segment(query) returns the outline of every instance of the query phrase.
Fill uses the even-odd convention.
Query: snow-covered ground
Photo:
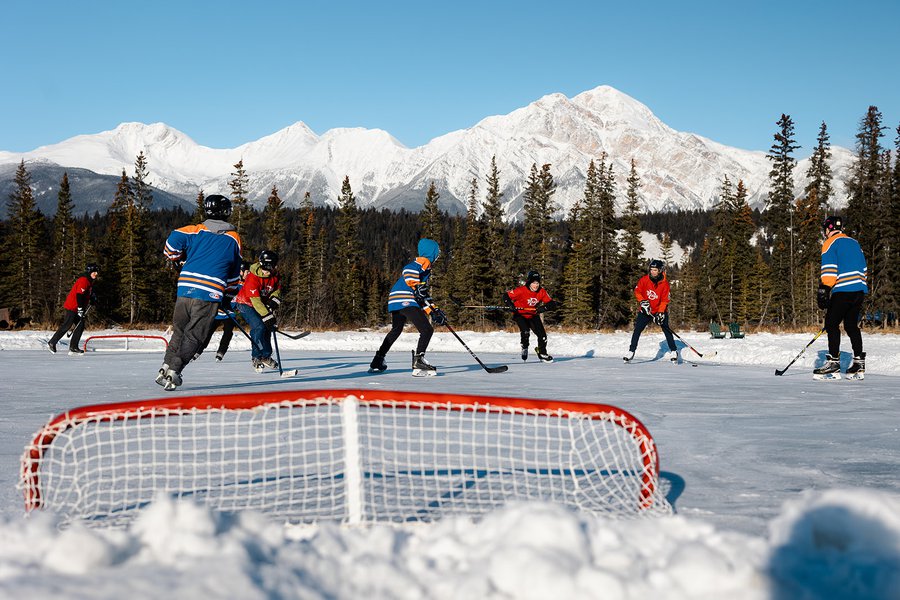
[[[510,364],[507,374],[486,374],[450,333],[435,334],[428,357],[441,370],[438,377],[423,379],[409,377],[409,356],[416,334],[404,333],[388,357],[389,371],[371,376],[365,371],[384,331],[316,333],[302,340],[279,340],[285,367],[300,369],[297,377],[284,379],[250,370],[248,344],[238,333],[224,362],[215,363],[210,352],[184,370],[185,382],[176,395],[329,388],[417,390],[610,403],[630,411],[647,426],[659,446],[662,473],[676,515],[648,520],[613,521],[547,504],[513,504],[479,519],[459,518],[408,528],[386,526],[287,528],[254,514],[222,515],[184,501],[159,500],[126,530],[58,529],[53,514],[36,514],[24,519],[22,496],[16,485],[22,448],[51,416],[79,405],[162,397],[164,392],[152,382],[162,355],[141,353],[88,353],[85,357],[51,356],[41,344],[48,332],[0,332],[0,599],[53,595],[68,598],[631,598],[900,598],[900,335],[865,335],[868,373],[865,381],[815,382],[809,372],[825,351],[824,335],[780,378],[773,374],[792,360],[815,334],[749,334],[744,340],[712,340],[703,332],[681,333],[696,350],[717,356],[676,365],[660,360],[664,340],[657,330],[646,331],[635,364],[622,364],[630,333],[550,336],[551,365],[518,360],[518,334],[459,332],[468,345],[489,365]],[[680,343],[683,358],[699,358]]]

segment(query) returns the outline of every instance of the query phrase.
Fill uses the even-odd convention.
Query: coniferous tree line
[[[822,219],[839,203],[828,161],[831,155],[827,125],[822,122],[806,175],[809,182],[799,197],[794,197],[797,142],[791,117],[781,114],[768,157],[771,163],[765,210],[751,210],[744,182],[724,175],[713,210],[641,214],[641,164],[632,158],[624,190],[617,189],[613,163],[605,153],[590,161],[582,195],[565,214],[554,199],[553,164],[531,165],[524,193],[523,221],[504,222],[502,175],[493,157],[486,178],[470,180],[464,216],[442,213],[433,181],[424,194],[421,213],[360,210],[349,176],[344,178],[339,195],[328,205],[306,193],[299,208],[286,208],[274,184],[261,212],[248,203],[248,176],[242,160],[233,166],[227,192],[233,203],[232,223],[242,237],[244,258],[253,261],[264,248],[278,252],[286,299],[282,319],[301,328],[378,327],[388,322],[385,299],[403,264],[414,257],[418,238],[430,237],[440,243],[443,257],[435,263],[432,288],[435,299],[457,324],[479,327],[501,327],[507,320],[502,312],[459,308],[450,297],[468,305],[499,305],[505,291],[520,284],[528,270],[537,270],[561,309],[544,315],[548,323],[579,329],[626,327],[634,315],[633,286],[646,269],[641,231],[658,234],[672,285],[671,321],[674,327],[705,329],[709,321],[789,328],[820,324],[822,315],[816,306]],[[130,176],[125,169],[106,214],[73,215],[73,190],[65,173],[59,184],[57,211],[51,220],[37,211],[25,161],[16,169],[16,190],[7,200],[8,218],[0,224],[0,243],[7,259],[0,264],[0,306],[12,308],[47,326],[56,320],[72,281],[89,261],[101,265],[96,315],[102,326],[158,326],[170,320],[178,274],[162,256],[163,241],[174,228],[202,220],[203,190],[199,194],[193,215],[181,210],[154,210],[147,156],[139,153]],[[881,114],[873,105],[860,122],[845,215],[848,233],[859,239],[868,262],[870,291],[864,311],[878,324],[885,325],[898,314],[897,271],[900,260],[900,166],[900,126],[888,149]],[[673,244],[691,251],[678,265],[673,261]]]

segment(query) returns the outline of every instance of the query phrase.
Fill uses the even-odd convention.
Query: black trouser
[[[198,354],[203,352],[208,346],[214,333],[217,329],[220,322],[223,326],[223,333],[218,347],[217,354],[222,356],[226,353],[233,335],[234,327],[234,320],[230,317],[226,319],[215,319],[211,326],[207,337],[201,349]]]
[[[839,327],[841,322],[850,340],[854,356],[861,356],[863,350],[862,337],[858,324],[860,312],[865,294],[861,291],[841,292],[832,293],[825,318],[825,327],[828,337],[829,354],[833,357],[839,358],[841,336]]]
[[[637,314],[635,321],[634,329],[629,349],[630,352],[635,352],[637,348],[639,339],[642,332],[649,323],[653,321],[652,317],[642,311]],[[678,350],[671,331],[669,328],[669,317],[666,311],[662,327],[670,352]]]
[[[524,349],[529,347],[530,330],[534,332],[537,338],[537,348],[540,353],[546,354],[547,335],[542,320],[538,314],[528,319],[516,311],[513,315],[513,319],[519,327],[521,344]]]
[[[395,341],[396,341],[402,332],[407,321],[411,322],[416,328],[420,334],[416,349],[417,354],[424,353],[427,348],[434,331],[434,330],[424,310],[416,306],[414,307],[407,307],[391,313],[392,317],[392,328],[386,336],[378,352],[382,356],[386,355]]]
[[[62,323],[56,332],[49,341],[49,343],[55,345],[70,328],[74,324],[76,324],[69,343],[70,350],[78,347],[80,339],[85,326],[85,321],[83,317],[79,317],[76,311],[66,309],[66,313]]]
[[[219,304],[217,301],[206,301],[194,298],[179,297],[176,299],[173,318],[173,332],[165,356],[164,362],[172,370],[180,373],[185,365],[190,362],[196,353],[203,347],[216,316]]]

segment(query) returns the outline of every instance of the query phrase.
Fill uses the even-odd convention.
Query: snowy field
[[[51,416],[80,405],[163,397],[165,393],[153,381],[162,353],[89,353],[83,357],[49,354],[42,343],[49,331],[0,332],[0,598],[258,598],[672,598],[709,599],[900,598],[900,335],[863,335],[868,355],[866,381],[815,382],[809,372],[825,352],[824,335],[781,377],[775,377],[815,334],[749,334],[744,340],[711,340],[705,332],[681,334],[696,350],[716,357],[673,365],[662,360],[663,335],[651,329],[644,333],[635,364],[622,364],[630,333],[575,335],[550,334],[551,365],[518,360],[518,334],[459,332],[487,365],[510,364],[506,374],[486,374],[450,333],[436,333],[427,358],[440,368],[438,378],[410,378],[409,361],[416,334],[405,333],[388,356],[388,372],[371,376],[365,370],[385,331],[317,333],[298,341],[279,338],[284,367],[300,371],[293,379],[251,371],[248,342],[237,333],[224,363],[215,363],[211,351],[185,369],[181,395],[329,388],[408,390],[552,399],[614,404],[639,417],[655,438],[674,516],[640,521],[612,521],[546,504],[512,505],[476,520],[461,517],[409,528],[383,526],[287,528],[254,514],[222,515],[184,501],[160,500],[125,530],[58,529],[53,514],[24,515],[22,493],[16,488],[22,448]],[[683,358],[698,358],[679,341]],[[847,338],[841,362],[849,364]]]

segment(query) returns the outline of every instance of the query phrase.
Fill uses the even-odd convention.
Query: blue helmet
[[[423,238],[418,243],[418,255],[427,258],[432,264],[436,261],[440,254],[440,249],[438,243],[433,240],[427,238]]]

